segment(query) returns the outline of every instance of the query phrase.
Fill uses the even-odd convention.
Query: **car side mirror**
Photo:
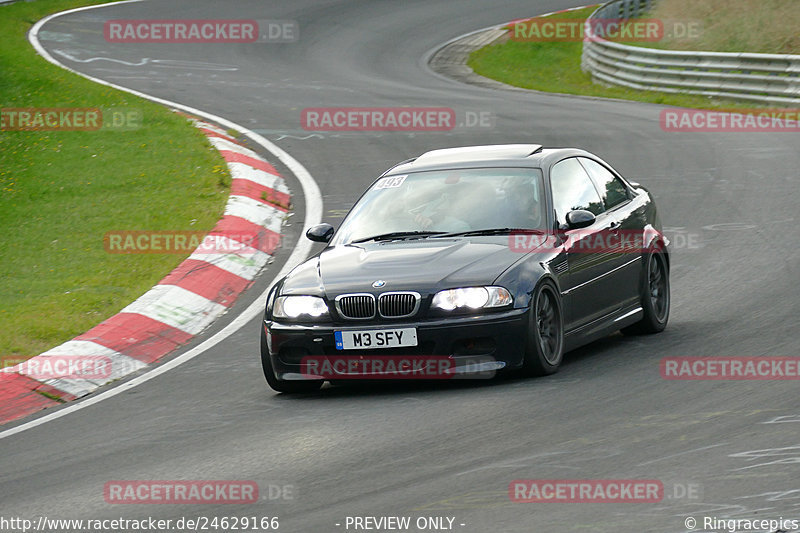
[[[323,223],[310,227],[306,232],[306,236],[310,241],[329,243],[335,231],[333,226],[327,223]]]
[[[586,210],[573,210],[567,213],[566,218],[568,229],[578,229],[590,226],[595,222],[596,218],[594,214]]]

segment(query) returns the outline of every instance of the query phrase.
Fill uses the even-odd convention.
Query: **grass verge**
[[[759,107],[758,105],[710,97],[637,90],[623,87],[609,86],[593,83],[591,76],[580,69],[583,42],[579,41],[537,42],[526,42],[507,40],[492,44],[472,52],[467,63],[477,74],[514,86],[548,92],[622,99],[692,108],[728,108]],[[547,19],[586,19],[598,6],[592,6],[579,10],[552,15]]]
[[[678,50],[698,50],[722,52],[743,52],[781,54],[800,54],[800,33],[797,29],[800,24],[800,4],[795,0],[707,0],[700,2],[693,0],[659,0],[648,17],[665,21],[665,39],[652,43],[636,43],[656,48]],[[672,21],[683,27],[693,24],[698,30],[693,32],[669,31]]]
[[[112,108],[133,111],[142,120],[129,131],[102,128],[95,131],[0,131],[0,273],[0,358],[16,359],[33,356],[84,332],[136,299],[182,261],[183,256],[151,254],[120,255],[106,253],[102,236],[110,230],[211,230],[224,209],[230,182],[227,166],[201,133],[184,118],[156,104],[89,81],[45,61],[28,45],[26,33],[36,21],[51,13],[84,5],[105,3],[105,0],[40,0],[0,6],[0,33],[5,41],[0,50],[0,108]]]

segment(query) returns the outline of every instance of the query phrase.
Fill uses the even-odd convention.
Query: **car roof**
[[[571,156],[583,156],[596,157],[586,151],[574,148],[544,148],[539,144],[505,144],[497,145],[466,146],[429,151],[415,158],[404,161],[386,171],[384,175],[418,171],[460,168],[525,167],[543,168],[551,165],[554,161]]]
[[[544,147],[538,144],[507,144],[500,145],[469,146],[435,150],[427,152],[416,158],[414,163],[421,164],[434,164],[443,163],[462,162],[466,160],[485,160],[526,158]]]

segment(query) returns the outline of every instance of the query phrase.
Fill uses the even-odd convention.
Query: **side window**
[[[626,187],[622,181],[601,164],[593,160],[586,158],[578,158],[593,180],[602,194],[604,205],[606,210],[610,209],[630,199],[628,191]]]
[[[575,157],[561,161],[552,167],[550,177],[554,206],[558,223],[566,224],[566,214],[571,210],[580,209],[587,210],[597,215],[604,211],[603,203],[587,173]]]

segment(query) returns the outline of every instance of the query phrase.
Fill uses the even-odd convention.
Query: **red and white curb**
[[[192,339],[227,311],[269,261],[280,242],[281,230],[290,206],[290,193],[283,179],[274,167],[256,153],[240,144],[223,130],[207,122],[192,119],[225,158],[232,177],[231,190],[223,216],[208,234],[215,237],[219,252],[200,247],[154,287],[118,313],[81,335],[20,364],[0,370],[0,425],[43,409],[88,395],[100,387],[146,367]],[[106,362],[109,369],[98,378],[59,377],[55,375],[41,382],[32,375],[42,379],[41,368],[53,368],[55,359],[99,357]],[[252,237],[236,241],[237,235]]]

